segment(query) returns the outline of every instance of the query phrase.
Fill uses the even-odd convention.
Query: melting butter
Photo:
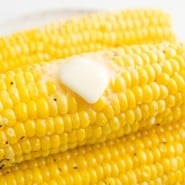
[[[95,58],[88,56],[80,56],[78,57],[71,58],[71,59],[61,63],[59,71],[59,76],[61,83],[62,83],[69,88],[74,92],[77,94],[87,102],[90,103],[96,103],[98,100],[103,94],[109,83],[110,75],[110,71],[106,63],[102,62],[96,61],[96,56]]]

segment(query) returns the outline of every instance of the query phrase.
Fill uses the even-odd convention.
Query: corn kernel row
[[[77,149],[55,155],[51,155],[48,157],[21,163],[12,168],[1,170],[0,183],[2,185],[11,185],[15,184],[24,185],[24,184],[51,185],[59,184],[64,185],[80,185],[84,184],[88,185],[92,184],[103,185],[118,185],[124,184],[143,185],[148,184],[150,185],[155,184],[164,185],[181,184],[185,183],[185,179],[184,175],[185,169],[185,156],[184,152],[185,142],[185,121],[181,121],[163,126],[156,126],[147,131],[147,130],[118,139],[104,143],[91,146],[81,147]]]
[[[98,13],[91,15],[70,19],[72,20],[60,21],[39,28],[35,28],[30,30],[21,31],[5,37],[0,37],[0,72],[4,72],[28,64],[32,64],[59,59],[82,53],[100,50],[109,47],[116,47],[122,45],[130,45],[130,44],[168,41],[171,42],[175,41],[175,36],[172,29],[170,16],[166,13],[160,10],[154,9],[133,9],[129,10],[125,10],[113,13],[109,12],[105,13]]]

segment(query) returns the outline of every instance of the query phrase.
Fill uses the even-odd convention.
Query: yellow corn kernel
[[[50,71],[54,65],[60,65],[60,63],[46,63],[23,67],[21,73],[21,78],[27,74],[31,75],[32,82],[23,84],[21,89],[17,88],[18,92],[24,89],[30,89],[34,86],[34,90],[29,91],[28,100],[18,94],[20,102],[14,102],[11,98],[9,89],[0,90],[0,95],[2,91],[3,96],[0,96],[0,101],[2,105],[2,110],[0,110],[1,120],[0,144],[3,151],[7,147],[17,148],[23,146],[20,154],[12,149],[12,156],[20,160],[28,160],[30,155],[32,158],[42,156],[46,156],[51,153],[55,153],[86,144],[94,144],[126,135],[137,131],[143,129],[153,128],[153,126],[167,124],[170,122],[177,121],[184,119],[184,90],[181,86],[185,83],[183,76],[183,72],[185,67],[185,60],[176,60],[177,56],[173,56],[173,60],[177,62],[176,66],[181,65],[180,72],[176,73],[176,68],[171,68],[171,76],[162,71],[163,65],[166,65],[167,61],[171,62],[171,55],[165,55],[163,61],[152,61],[152,53],[156,58],[161,57],[161,52],[170,48],[174,48],[175,53],[180,44],[159,44],[151,44],[130,46],[93,53],[85,55],[91,57],[97,55],[106,59],[101,61],[106,63],[107,57],[113,75],[104,93],[96,103],[90,104],[86,102],[76,94],[60,83],[55,71]],[[15,69],[8,73],[0,74],[0,81],[8,85],[7,79],[10,79],[9,75],[15,76],[13,87],[17,84],[20,69]],[[137,64],[137,57],[133,57],[136,49],[140,50],[139,55],[142,61],[146,58],[146,54],[150,51],[149,60],[146,66],[143,62]],[[114,52],[124,65],[124,56],[129,55],[132,61],[130,64],[126,61],[127,67],[114,62]],[[137,82],[132,80],[131,74],[138,73],[145,70],[144,76],[138,76]],[[116,88],[117,83],[115,82],[118,78],[125,82],[122,88]],[[171,91],[170,80],[177,86],[176,91]],[[48,81],[53,90],[48,93]],[[181,54],[185,55],[185,50],[181,49]],[[43,151],[44,143],[48,144]],[[16,163],[13,158],[9,162]],[[154,70],[157,64],[158,72]],[[10,103],[4,100],[7,98]],[[124,75],[126,70],[127,76]],[[109,53],[108,57],[105,53]],[[1,156],[0,160],[4,159]]]
[[[14,111],[18,122],[19,121],[24,121],[28,119],[28,114],[27,107],[26,103],[21,102],[19,103],[16,105],[15,104]]]
[[[3,185],[10,183],[26,185],[29,179],[29,184],[61,184],[66,185],[70,183],[71,185],[82,184],[90,185],[91,184],[105,185],[108,183],[112,185],[123,184],[183,184],[185,183],[184,173],[185,171],[185,157],[183,148],[185,144],[185,121],[181,121],[153,128],[149,130],[141,131],[136,134],[131,134],[127,136],[100,144],[98,144],[91,146],[80,147],[66,152],[53,155],[43,158],[34,159],[30,161],[19,164],[15,167],[11,167],[8,169],[1,170],[0,182]]]

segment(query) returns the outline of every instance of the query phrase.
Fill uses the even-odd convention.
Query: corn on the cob
[[[11,71],[5,74],[0,74],[0,116],[1,120],[0,137],[0,158],[1,162],[4,166],[30,159],[55,153],[86,144],[91,144],[119,137],[139,130],[143,128],[149,128],[157,124],[164,124],[185,118],[185,95],[185,48],[178,44],[160,44],[156,45],[139,45],[99,52],[85,55],[90,57],[97,56],[102,56],[102,61],[107,63],[107,59],[114,75],[111,78],[109,85],[100,99],[95,104],[90,104],[86,102],[65,86],[59,83],[58,77],[55,70],[61,62],[45,63],[39,65],[29,66]]]
[[[108,47],[113,47],[128,44],[155,42],[168,41],[175,41],[175,36],[172,29],[169,15],[159,10],[147,9],[135,9],[131,10],[126,10],[113,13],[100,13],[65,21],[64,22],[60,21],[40,28],[36,28],[31,30],[18,32],[9,36],[0,38],[0,72],[5,72],[11,69],[27,64],[39,63],[45,61],[49,61],[70,56],[76,54],[83,53],[89,51],[96,51]]]
[[[36,160],[28,161],[9,169],[5,169],[1,172],[0,181],[0,185],[31,185],[35,184],[40,185],[85,185],[132,185],[164,185],[185,184],[185,155],[184,151],[185,145],[185,122],[181,120],[181,122],[170,124],[163,126],[157,126],[147,131],[138,132],[138,133],[124,137],[120,139],[107,142],[102,144],[98,144],[80,148],[55,155],[52,155],[46,158],[40,158]]]

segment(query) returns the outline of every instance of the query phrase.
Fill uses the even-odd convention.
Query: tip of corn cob
[[[107,87],[109,82],[109,79],[110,75],[108,67],[101,62],[93,61],[95,60],[91,57],[85,57],[79,56],[81,57],[77,57],[73,58],[66,62],[62,62],[60,68],[59,73],[61,82],[81,97],[87,102],[90,103],[96,103],[103,93]]]

